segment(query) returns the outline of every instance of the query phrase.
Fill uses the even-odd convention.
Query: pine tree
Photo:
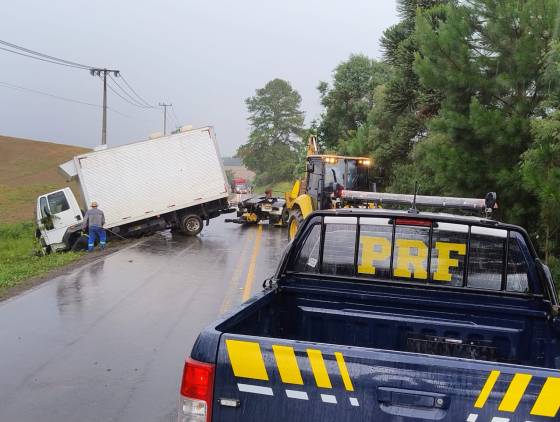
[[[418,51],[415,55],[414,68],[423,87],[445,94],[439,113],[428,125],[428,137],[415,147],[413,173],[422,175],[426,180],[427,188],[434,193],[441,193],[479,196],[490,189],[500,192],[506,220],[528,225],[534,221],[536,198],[522,185],[519,163],[522,155],[532,144],[531,119],[546,114],[546,99],[558,89],[558,79],[549,78],[551,67],[556,65],[550,58],[559,4],[557,0],[529,0],[521,1],[472,0],[426,10],[419,14],[415,31]]]

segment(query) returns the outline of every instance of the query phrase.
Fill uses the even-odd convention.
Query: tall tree
[[[559,4],[557,0],[528,0],[522,1],[470,0],[436,7],[422,12],[418,15],[415,33],[419,51],[415,55],[414,69],[422,86],[445,94],[439,113],[429,124],[427,138],[415,146],[413,175],[424,179],[425,187],[432,192],[464,195],[479,195],[486,190],[500,191],[506,219],[529,226],[534,220],[536,198],[522,185],[519,164],[522,154],[532,145],[531,118],[546,114],[545,99],[558,88],[558,79],[550,79],[551,66],[556,65],[550,58]],[[403,180],[410,179],[410,172],[402,171]]]
[[[257,183],[272,183],[278,181],[291,179],[297,162],[297,152],[300,148],[304,119],[304,113],[300,110],[301,102],[301,97],[297,91],[292,88],[289,82],[281,79],[274,79],[266,84],[263,88],[257,90],[254,96],[245,100],[249,114],[248,118],[251,128],[248,142],[237,149],[237,155],[242,158],[246,166],[257,173]]]
[[[541,223],[538,228],[541,234],[543,250],[546,262],[551,260],[553,252],[560,252],[560,110],[547,118],[534,120],[532,124],[532,133],[534,137],[534,143],[523,155],[521,170],[525,187],[536,193],[539,200]],[[556,280],[560,283],[560,276]]]
[[[427,10],[448,2],[448,0],[397,0],[397,8],[401,21],[385,30],[381,39],[385,62],[391,66],[392,76],[385,85],[368,117],[368,144],[378,168],[383,169],[385,180],[390,182],[393,178],[396,169],[411,162],[410,154],[414,145],[426,135],[426,122],[438,112],[441,95],[438,91],[423,86],[414,68],[415,55],[418,51],[418,43],[416,37],[416,15],[418,11]],[[404,189],[411,191],[413,184]]]
[[[325,108],[318,130],[320,143],[329,149],[336,150],[344,150],[344,143],[355,138],[359,129],[366,123],[368,114],[373,104],[376,87],[386,82],[389,75],[388,66],[362,55],[352,55],[348,60],[339,64],[334,71],[332,86],[325,82],[320,82],[318,87],[321,97],[321,103]]]

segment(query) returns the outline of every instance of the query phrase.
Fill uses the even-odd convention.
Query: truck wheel
[[[73,239],[71,243],[71,251],[75,252],[85,250],[87,250],[88,245],[87,242],[87,238],[84,236],[78,236],[74,238]]]
[[[297,233],[299,228],[302,224],[304,219],[303,218],[301,211],[297,208],[290,212],[289,220],[288,225],[289,235],[289,239],[292,240],[294,239]]]
[[[282,226],[287,226],[289,222],[290,213],[287,207],[285,207],[282,212],[281,217],[281,222]]]
[[[203,221],[199,216],[194,214],[189,214],[191,215],[186,215],[181,218],[180,223],[180,228],[181,232],[190,236],[194,236],[200,233],[203,227]]]

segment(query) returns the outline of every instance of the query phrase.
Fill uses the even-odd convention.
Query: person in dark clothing
[[[104,213],[98,207],[97,202],[93,201],[91,204],[91,208],[87,211],[84,217],[82,229],[84,230],[88,230],[88,251],[92,251],[94,249],[95,241],[98,238],[100,249],[104,249],[106,242],[106,234],[103,228],[105,221]]]

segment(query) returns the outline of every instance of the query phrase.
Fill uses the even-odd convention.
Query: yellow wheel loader
[[[371,160],[367,157],[353,157],[324,154],[318,154],[316,139],[313,135],[309,138],[306,165],[306,174],[303,180],[296,181],[291,191],[285,194],[286,203],[284,213],[284,220],[288,226],[290,240],[294,238],[304,219],[315,210],[334,208],[347,205],[341,204],[340,194],[343,190],[360,191],[376,191],[376,185],[369,180]],[[360,200],[360,206],[367,207],[372,205]]]

